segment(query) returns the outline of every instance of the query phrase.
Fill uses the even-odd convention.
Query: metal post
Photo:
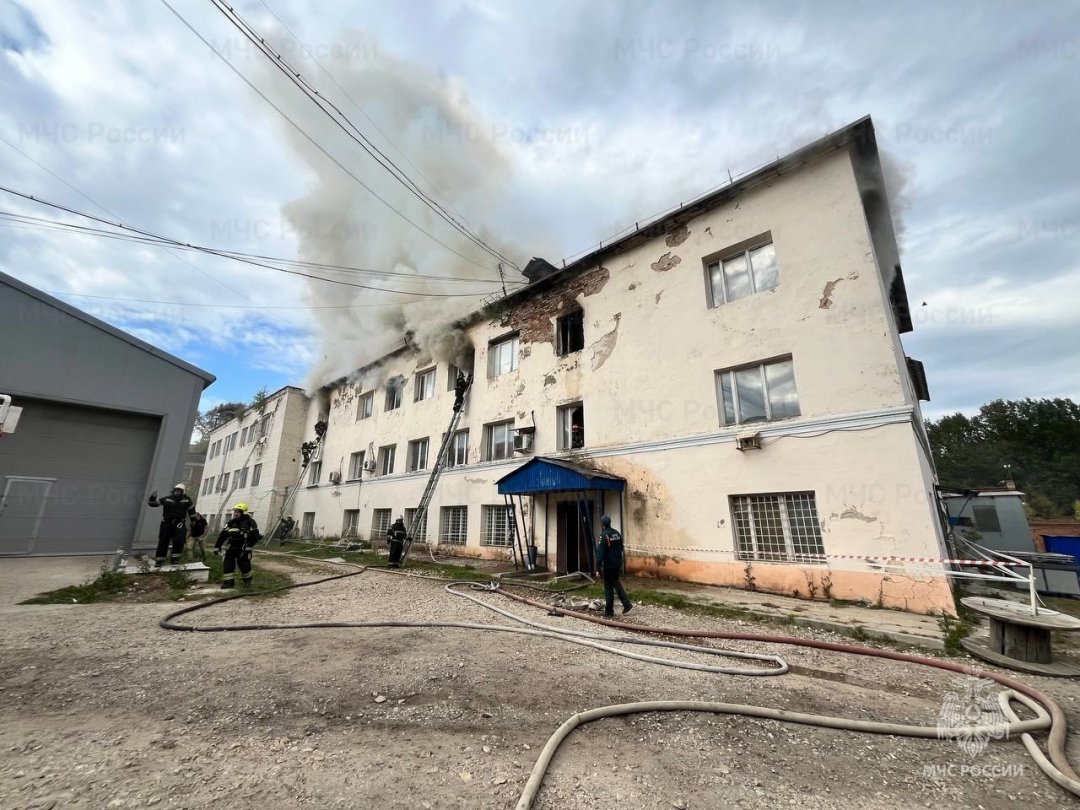
[[[1029,595],[1031,612],[1033,616],[1039,615],[1036,590],[1036,582],[1034,576],[1033,563],[1028,563],[1029,575]]]

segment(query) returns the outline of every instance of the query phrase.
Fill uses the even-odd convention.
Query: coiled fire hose
[[[540,625],[454,588],[466,585],[472,590],[498,594],[558,615],[570,616],[622,630],[668,636],[750,641],[801,646],[912,663],[969,675],[969,669],[957,663],[881,649],[794,637],[740,632],[702,631],[634,625],[567,610],[500,589],[497,583],[451,581],[446,590],[526,626],[522,627],[463,622],[410,622],[402,621],[213,625],[179,624],[174,619],[225,602],[254,595],[249,593],[231,595],[175,610],[158,622],[163,629],[196,632],[220,632],[292,629],[387,627],[473,629],[544,637],[577,644],[650,663],[722,674],[768,676],[786,673],[789,665],[778,657],[648,639],[607,636]],[[1066,718],[1060,706],[1044,693],[1010,676],[984,670],[979,675],[1006,687],[997,697],[1008,723],[947,729],[822,716],[751,705],[690,701],[655,701],[599,707],[571,716],[555,731],[541,751],[515,809],[530,810],[551,761],[562,742],[580,725],[604,718],[645,712],[691,711],[748,716],[851,731],[923,738],[962,738],[981,733],[990,738],[1019,736],[1029,754],[1048,777],[1073,795],[1080,796],[1080,780],[1065,756]],[[612,643],[668,648],[771,664],[766,668],[740,668],[681,661],[636,653],[608,646]],[[368,570],[365,566],[347,564],[360,570],[261,592],[268,593],[315,585],[356,576]],[[1049,756],[1043,753],[1030,733],[1047,729]],[[1011,706],[1019,701],[1037,716],[1022,721]],[[398,576],[446,581],[442,578],[399,571],[384,571]],[[299,558],[325,563],[319,558]]]

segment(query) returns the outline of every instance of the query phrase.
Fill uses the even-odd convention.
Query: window
[[[731,496],[731,505],[737,548],[737,559],[775,562],[824,562],[824,551],[816,509],[815,493],[810,492],[762,495]]]
[[[414,401],[420,401],[433,398],[435,394],[436,370],[433,368],[416,374],[414,397]]]
[[[463,429],[455,433],[447,452],[446,466],[459,466],[467,464],[468,446],[468,429]]]
[[[396,377],[386,384],[385,410],[390,411],[400,408],[402,403],[402,394],[404,386],[404,379],[400,377]]]
[[[559,356],[563,356],[579,351],[584,348],[584,331],[583,311],[579,309],[556,319],[556,351]]]
[[[504,505],[482,506],[482,522],[481,545],[486,546],[508,547],[512,546],[512,529],[514,516],[511,508]]]
[[[235,488],[239,489],[247,487],[248,468],[246,467],[238,471],[235,476]]]
[[[514,335],[489,345],[488,356],[488,374],[489,378],[498,376],[516,370],[518,366],[519,337]]]
[[[213,487],[214,477],[210,476],[202,482],[201,494],[207,494],[213,491]]]
[[[360,451],[350,454],[349,471],[349,480],[354,480],[361,479],[364,470],[365,452]]]
[[[718,394],[721,406],[721,424],[728,425],[774,420],[799,416],[800,412],[792,362],[790,358],[742,368],[717,372]]]
[[[345,510],[343,516],[342,537],[357,538],[358,533],[359,509]]]
[[[358,401],[356,421],[372,417],[373,409],[374,390],[360,396]]]
[[[305,538],[310,538],[314,536],[314,528],[315,512],[304,512],[302,517],[300,533],[300,537]]]
[[[220,454],[221,446],[221,440],[217,440],[219,441],[214,442],[210,449],[209,459],[213,459]]]
[[[974,527],[977,531],[982,532],[1000,533],[1001,529],[1000,523],[996,508],[993,504],[973,504]]]
[[[311,461],[308,478],[308,486],[313,487],[318,486],[320,481],[322,464],[322,460],[317,460],[312,462]]]
[[[465,545],[467,534],[467,506],[462,506],[441,507],[439,543],[451,545]]]
[[[475,362],[475,351],[471,349],[461,358],[462,364],[448,363],[447,386],[446,391],[454,391],[457,375],[460,372],[468,376],[472,374]]]
[[[259,425],[258,432],[260,437],[264,437],[269,435],[272,419],[272,414],[268,414],[263,416],[258,424]]]
[[[378,465],[379,475],[391,475],[394,471],[394,467],[396,451],[396,444],[380,447],[378,453]]]
[[[775,288],[778,282],[778,271],[773,243],[769,241],[746,250],[741,250],[735,254],[709,265],[707,269],[709,282],[710,306],[717,307],[754,294]]]
[[[252,477],[251,486],[254,487],[259,486],[261,480],[262,464],[256,464],[252,469]]]
[[[426,543],[427,513],[421,521],[419,526],[414,526],[417,511],[416,508],[406,508],[404,516],[406,525],[415,541],[423,543]]]
[[[373,542],[377,540],[385,540],[387,536],[392,522],[391,515],[391,509],[374,509],[373,511],[371,535],[370,538]]]
[[[485,460],[498,460],[512,457],[512,432],[514,422],[508,421],[490,424],[484,427],[485,435],[484,456]]]
[[[413,441],[410,441],[408,445],[407,468],[409,472],[426,469],[428,461],[429,438],[425,438]]]
[[[239,446],[241,447],[245,446],[247,442],[248,432],[248,428],[243,428],[240,433],[240,437]]]
[[[219,476],[218,481],[218,492],[222,492],[228,490],[229,485],[230,473],[226,472]]]
[[[558,449],[563,450],[580,448],[584,446],[584,416],[582,403],[576,403],[558,408],[557,413]]]
[[[235,432],[229,436],[228,440],[227,451],[235,449],[237,445],[238,437],[238,432]]]

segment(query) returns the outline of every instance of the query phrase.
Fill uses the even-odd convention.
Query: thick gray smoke
[[[389,175],[308,101],[291,100],[290,113],[336,158],[401,213],[465,257],[450,252],[382,204],[291,127],[287,137],[314,175],[310,193],[284,207],[284,216],[299,235],[301,256],[304,260],[400,273],[406,277],[377,277],[336,271],[333,276],[383,289],[436,293],[491,293],[499,289],[496,260],[460,235]],[[380,53],[359,35],[351,34],[324,64],[344,91],[339,90],[314,64],[294,59],[296,66],[345,112],[352,121],[425,191],[474,227],[484,241],[521,264],[509,239],[483,228],[485,222],[508,221],[506,191],[513,187],[509,161],[490,138],[499,129],[481,120],[460,88],[443,76]],[[434,359],[454,362],[468,349],[464,334],[449,325],[478,307],[483,296],[424,298],[310,282],[312,305],[352,306],[356,309],[319,309],[317,325],[322,342],[322,356],[306,383],[310,389],[345,376],[402,344],[404,332],[412,332],[415,344]],[[482,285],[416,279],[425,275],[487,280]],[[376,130],[364,113],[393,139],[393,147]],[[507,266],[507,280],[521,280],[518,273]]]

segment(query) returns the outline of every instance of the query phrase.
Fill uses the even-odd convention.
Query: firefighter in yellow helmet
[[[262,539],[256,522],[248,513],[248,504],[241,502],[234,505],[232,516],[220,533],[215,544],[215,554],[220,555],[222,547],[225,547],[223,570],[222,589],[231,589],[235,587],[235,569],[239,567],[243,580],[244,587],[250,588],[252,578],[252,568],[251,564],[252,548]]]

